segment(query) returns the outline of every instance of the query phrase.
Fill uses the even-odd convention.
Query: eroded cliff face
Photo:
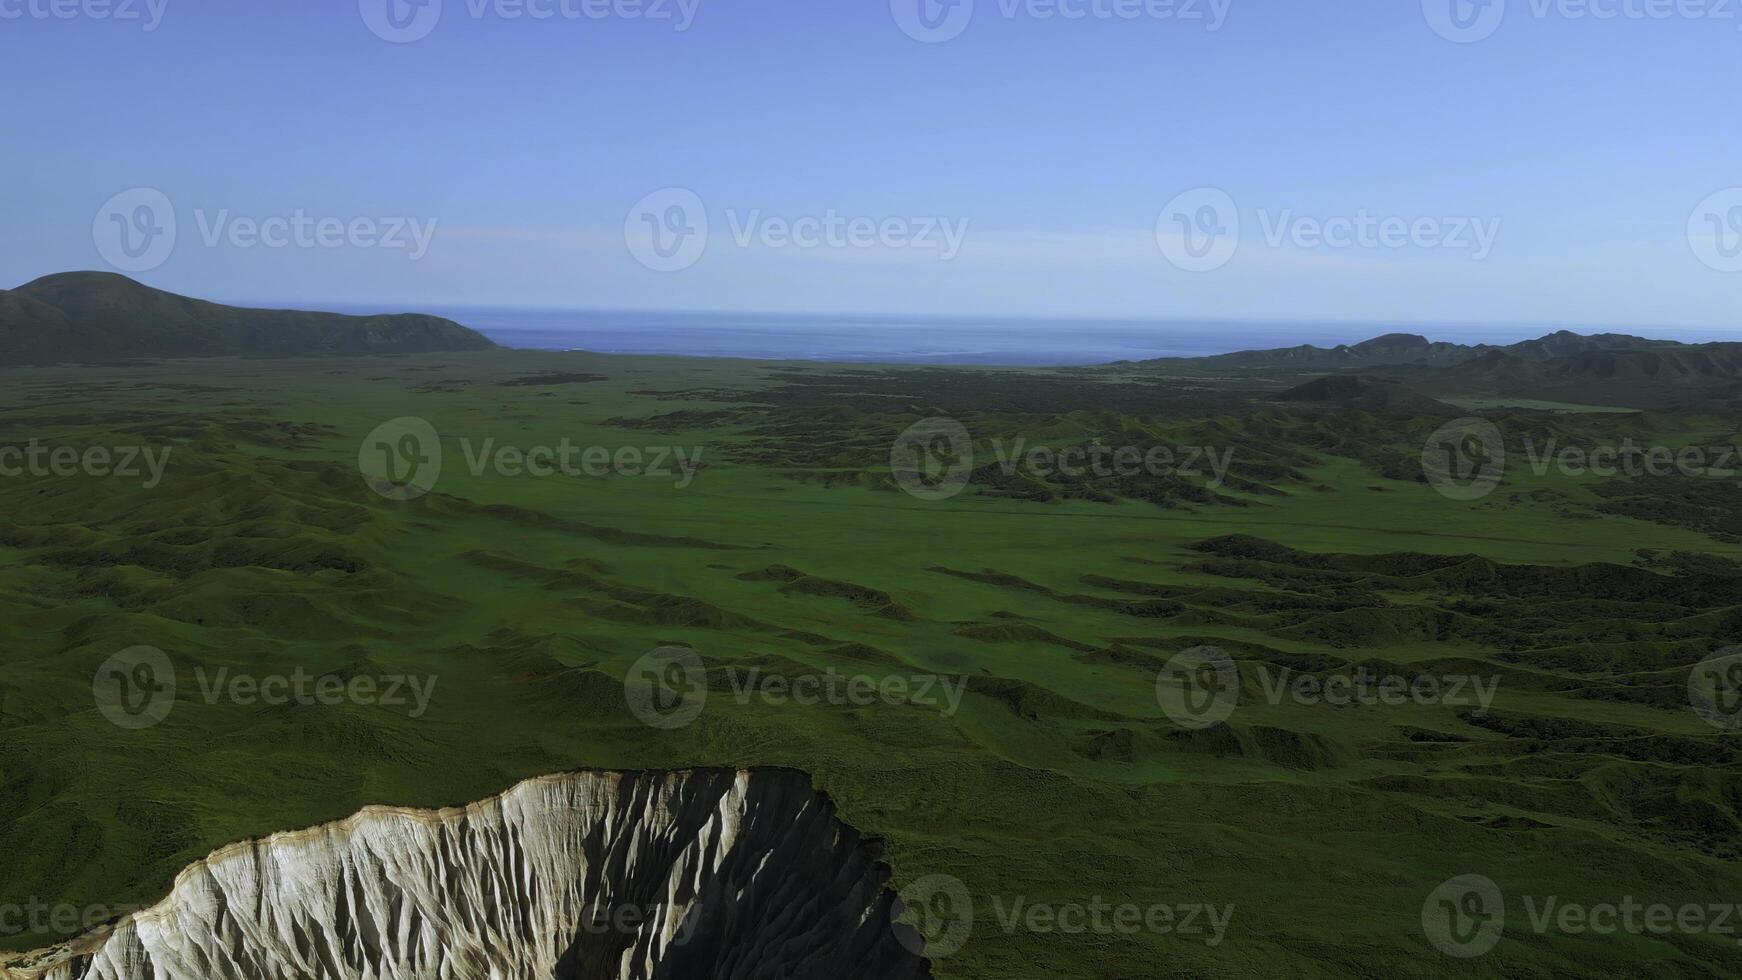
[[[546,980],[761,978],[789,980],[905,980],[930,976],[929,964],[901,943],[891,925],[892,894],[874,852],[800,773],[698,771],[667,773],[576,773],[533,779],[498,797],[460,809],[437,811],[370,808],[343,822],[231,846],[183,872],[166,900],[82,940],[18,957],[0,957],[0,979],[23,980]]]

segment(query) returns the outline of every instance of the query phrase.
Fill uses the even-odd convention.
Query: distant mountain
[[[1742,343],[1661,344],[1640,348],[1627,346],[1639,338],[1585,338],[1559,335],[1507,348],[1492,348],[1451,366],[1402,366],[1395,369],[1402,378],[1378,377],[1356,372],[1332,373],[1297,386],[1275,397],[1283,401],[1327,404],[1379,413],[1434,414],[1448,409],[1447,403],[1436,400],[1471,396],[1652,409],[1724,409],[1742,399]],[[1574,353],[1551,354],[1555,349]]]
[[[1490,352],[1445,373],[1448,378],[1554,384],[1585,381],[1640,382],[1681,385],[1708,385],[1742,380],[1742,343],[1718,343],[1628,350],[1589,350],[1539,361],[1500,351]]]
[[[1411,380],[1424,391],[1444,395],[1456,392],[1484,393],[1581,403],[1651,408],[1724,407],[1742,399],[1742,342],[1662,346],[1643,349],[1593,350],[1538,361],[1501,351],[1488,352],[1472,361]]]
[[[1506,347],[1435,342],[1417,334],[1393,333],[1352,345],[1341,345],[1329,349],[1308,345],[1270,350],[1248,351],[1198,358],[1168,358],[1141,362],[1142,366],[1177,367],[1223,371],[1285,370],[1334,372],[1406,367],[1446,367],[1468,363],[1483,357],[1498,354],[1529,361],[1541,361],[1569,355],[1600,352],[1684,348],[1689,345],[1618,334],[1583,335],[1562,331]]]
[[[1167,358],[1140,362],[1144,366],[1168,367],[1173,366],[1202,369],[1243,371],[1251,370],[1339,371],[1412,364],[1451,364],[1469,360],[1479,349],[1443,342],[1436,343],[1417,335],[1398,333],[1378,337],[1360,344],[1323,348],[1310,345],[1268,350],[1245,351],[1199,358]]]
[[[1640,350],[1658,348],[1679,348],[1687,346],[1677,342],[1657,340],[1612,333],[1584,335],[1562,330],[1538,339],[1527,341],[1497,349],[1516,356],[1541,359],[1608,351]]]
[[[1448,403],[1470,398],[1569,403],[1653,410],[1731,410],[1742,405],[1742,343],[1687,344],[1612,333],[1585,335],[1561,331],[1509,346],[1465,345],[1431,341],[1416,334],[1392,333],[1357,344],[1328,348],[1305,346],[1186,359],[1175,358],[1144,361],[1137,365],[1170,374],[1218,374],[1294,383],[1303,376],[1322,375],[1272,396],[1280,401],[1354,408],[1377,413],[1432,415],[1454,410]]]
[[[60,362],[109,362],[139,357],[292,356],[388,354],[482,350],[496,346],[480,334],[450,320],[419,314],[359,316],[312,312],[245,309],[196,300],[151,288],[119,274],[79,272],[47,276],[10,291],[0,290],[0,364],[38,364]]]

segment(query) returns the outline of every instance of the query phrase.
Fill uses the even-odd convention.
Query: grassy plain
[[[1220,383],[1077,371],[956,371],[488,352],[373,359],[192,361],[0,373],[0,445],[151,446],[172,451],[161,485],[115,476],[19,475],[0,487],[0,903],[147,904],[181,868],[225,842],[340,818],[367,804],[446,805],[489,796],[525,776],[584,767],[788,766],[808,771],[854,825],[885,839],[897,886],[937,874],[964,881],[978,911],[967,945],[934,965],[941,978],[1742,976],[1735,936],[1572,934],[1531,929],[1524,901],[1708,903],[1742,899],[1737,742],[1689,709],[1686,676],[1699,659],[1742,638],[1742,546],[1724,523],[1735,503],[1697,499],[1674,521],[1619,509],[1603,478],[1514,470],[1483,501],[1448,501],[1409,470],[1435,420],[1301,413]],[[1064,445],[1087,438],[1233,450],[1235,480],[1169,477],[1161,490],[977,474],[968,492],[941,502],[903,494],[890,478],[889,447],[916,420],[957,416],[975,434],[980,467],[994,467],[992,438]],[[1450,704],[1336,706],[1267,700],[1262,676],[1329,676],[1361,664],[1404,676],[1474,674],[1499,683],[1491,712]],[[194,676],[233,672],[432,678],[435,696],[420,717],[403,706],[209,704]],[[923,705],[793,705],[733,697],[729,671],[943,676],[969,685],[954,715]],[[559,444],[701,450],[696,475],[544,477],[468,468],[468,450]],[[1147,930],[1117,935],[1007,927],[998,916],[1016,903],[1235,906],[1225,938]],[[1508,895],[1506,935],[1486,956],[1450,959],[1423,935],[1422,904],[1442,880],[1474,872]],[[1240,707],[1222,727],[1182,728],[1160,710],[1156,675],[1175,653],[1207,643],[1225,647],[1240,669]],[[93,706],[93,673],[116,652],[145,644],[167,652],[180,679],[172,713],[141,731],[114,726]],[[382,498],[359,475],[358,448],[380,423],[423,418],[440,434],[444,468],[433,493],[408,502]],[[694,648],[711,675],[701,717],[674,731],[643,725],[627,707],[623,679],[652,648]],[[1721,419],[1516,413],[1504,426],[1578,437],[1731,438]],[[0,940],[14,950],[64,939],[23,930]]]

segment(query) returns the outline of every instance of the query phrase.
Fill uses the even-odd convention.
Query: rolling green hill
[[[1358,375],[1329,375],[1288,390],[1278,397],[1284,401],[1310,403],[1316,402],[1385,413],[1411,413],[1428,416],[1461,414],[1457,408],[1416,392],[1404,385],[1388,379]]]
[[[0,364],[90,363],[119,361],[141,357],[289,356],[423,353],[487,349],[495,346],[480,334],[449,320],[426,315],[352,316],[315,312],[249,309],[220,305],[157,290],[118,274],[78,272],[47,276],[10,291],[0,291]]]

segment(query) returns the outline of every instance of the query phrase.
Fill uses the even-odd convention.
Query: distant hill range
[[[393,354],[482,350],[496,346],[482,335],[453,321],[420,314],[357,316],[312,312],[249,309],[220,305],[157,290],[120,275],[93,271],[50,275],[10,291],[0,290],[0,365],[122,361],[139,357],[295,356]]]
[[[1431,341],[1420,335],[1400,333],[1388,334],[1358,344],[1324,348],[1308,345],[1281,349],[1248,351],[1197,358],[1169,358],[1139,362],[1146,366],[1187,365],[1229,370],[1288,369],[1303,371],[1343,371],[1406,366],[1449,366],[1467,363],[1486,356],[1500,356],[1537,361],[1588,354],[1665,349],[1695,349],[1690,345],[1617,334],[1581,335],[1565,330],[1510,346],[1470,345]]]
[[[1509,346],[1467,345],[1431,341],[1417,334],[1389,334],[1359,344],[1325,348],[1305,346],[1186,359],[1174,358],[1140,362],[1137,366],[1170,372],[1293,377],[1318,374],[1327,376],[1287,390],[1281,400],[1325,403],[1376,411],[1417,411],[1426,414],[1445,407],[1434,399],[1486,396],[1646,408],[1705,405],[1712,408],[1742,398],[1742,343],[1689,344],[1617,334],[1584,335],[1563,331]]]
[[[1554,384],[1575,380],[1612,380],[1618,382],[1654,382],[1685,385],[1720,383],[1742,379],[1742,343],[1716,343],[1703,345],[1661,345],[1643,349],[1598,349],[1557,356],[1532,358],[1503,351],[1490,351],[1447,370],[1444,377]]]

